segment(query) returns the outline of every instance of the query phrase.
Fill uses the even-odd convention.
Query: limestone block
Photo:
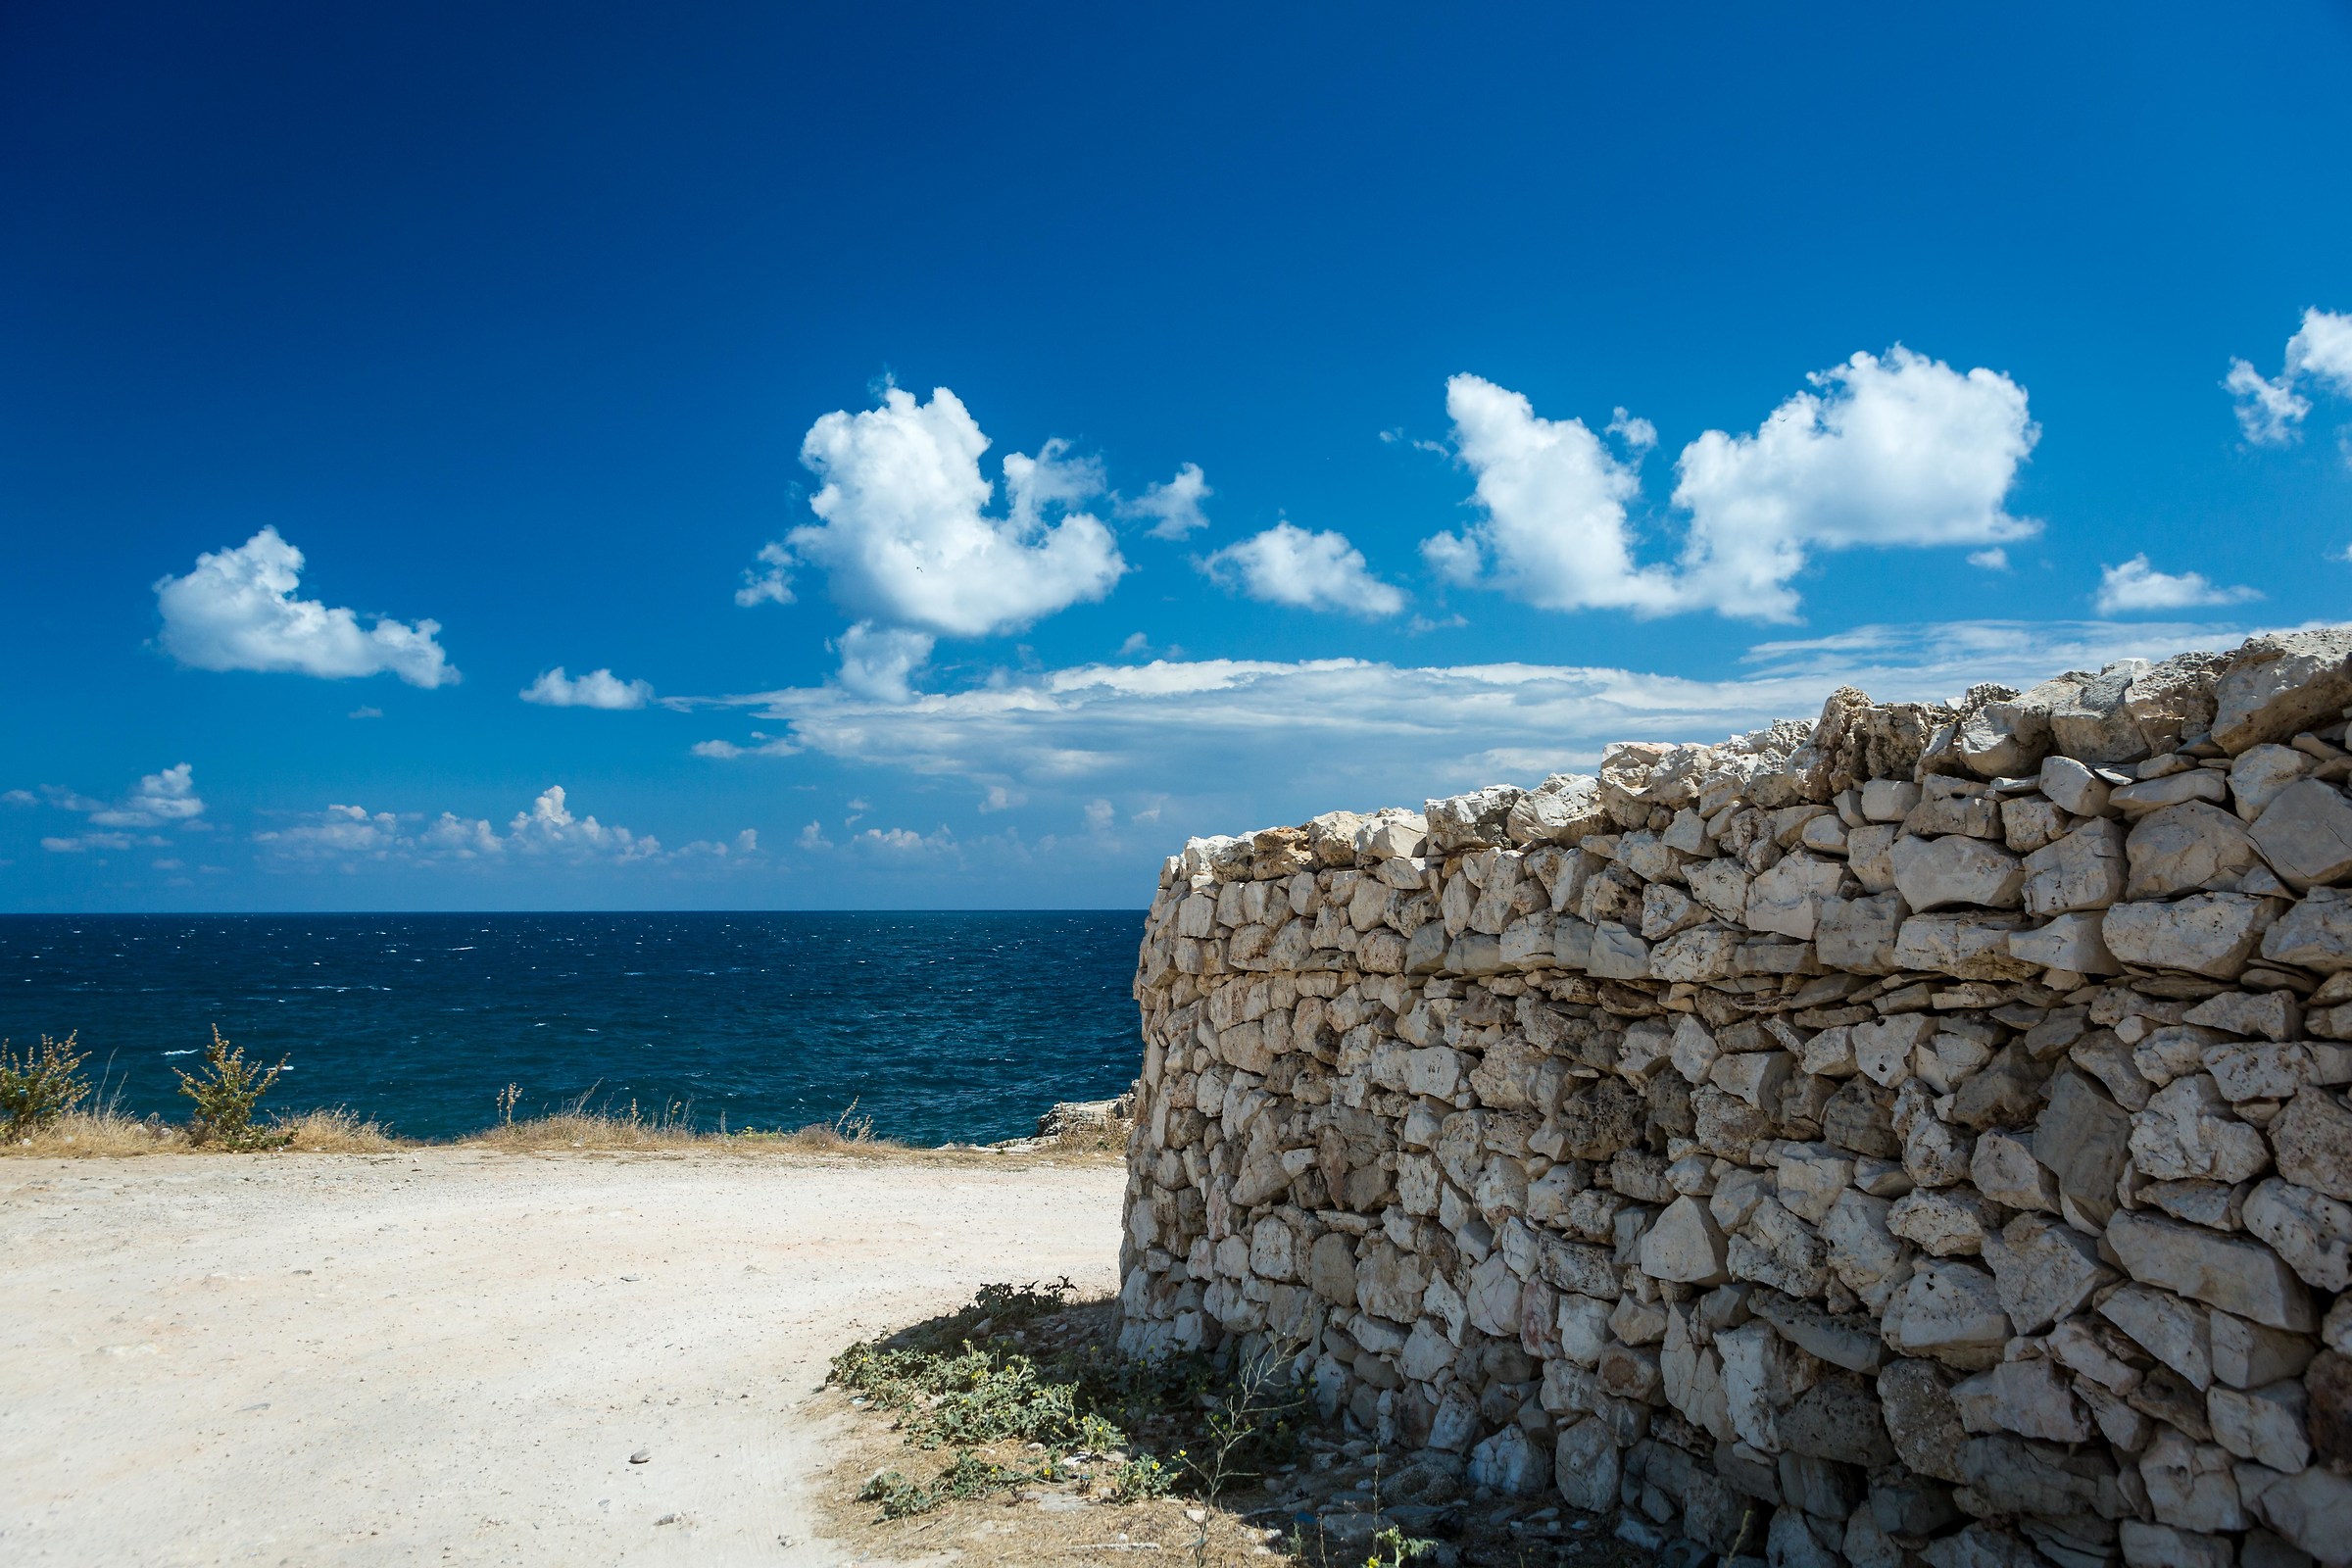
[[[1666,937],[1651,948],[1648,971],[1660,980],[1687,983],[1727,979],[1738,971],[1739,957],[1743,939],[1743,933],[1710,921]]]
[[[1641,1241],[1639,1252],[1641,1270],[1650,1278],[1693,1285],[1716,1285],[1728,1280],[1728,1241],[1708,1206],[1687,1194],[1665,1206]]]
[[[2127,837],[2120,822],[2097,817],[2027,856],[2022,863],[2026,875],[2019,892],[2024,908],[2037,917],[2075,910],[2103,910],[2123,897],[2128,873]]]
[[[1852,1054],[1857,1070],[1873,1082],[1888,1088],[1896,1087],[1909,1076],[1915,1051],[1933,1037],[1936,1022],[1932,1014],[1909,1012],[1854,1026],[1850,1037]]]
[[[1942,1373],[1930,1361],[1915,1358],[1892,1361],[1878,1374],[1876,1385],[1887,1431],[1903,1464],[1918,1474],[1951,1482],[1963,1481],[1962,1456],[1968,1439]],[[1881,1512],[1881,1524],[1888,1525],[1874,1491],[1874,1512]]]
[[[2248,1389],[2302,1375],[2318,1348],[2308,1337],[2247,1322],[2225,1313],[2211,1314],[2210,1344],[2214,1379],[2232,1388]]]
[[[1847,866],[1866,894],[1877,895],[1892,891],[1894,887],[1890,847],[1901,832],[1899,825],[1891,823],[1872,823],[1849,831],[1847,843]]]
[[[1455,854],[1467,850],[1510,844],[1509,820],[1512,811],[1528,792],[1513,786],[1495,786],[1442,800],[1431,800],[1425,804],[1426,845],[1423,852],[1433,856]]]
[[[2310,769],[2313,760],[2287,746],[2268,743],[2249,748],[2231,760],[2228,776],[2235,812],[2243,821],[2254,822],[2277,796]]]
[[[1774,1512],[1765,1534],[1766,1561],[1774,1568],[1842,1568],[1840,1555],[1816,1536],[1804,1513],[1792,1506]],[[1842,1541],[1841,1531],[1835,1539]]]
[[[1846,877],[1843,861],[1805,853],[1789,854],[1752,879],[1747,893],[1743,923],[1752,931],[1776,933],[1803,941],[1814,939],[1821,901],[1838,896]]]
[[[2018,907],[2025,874],[2020,858],[2000,845],[1962,834],[1931,839],[1904,836],[1896,839],[1889,852],[1895,884],[1905,903],[1916,912],[1955,906]],[[1750,892],[1750,925],[1754,925],[1755,891]]]
[[[1525,1429],[1515,1424],[1505,1426],[1471,1449],[1467,1471],[1469,1482],[1506,1496],[1531,1496],[1543,1490],[1550,1466]]]
[[[2013,852],[2022,855],[2036,851],[2064,836],[2072,825],[2072,819],[2054,803],[2038,795],[2029,795],[2003,800],[2001,807],[2004,844]]]
[[[2234,1104],[2238,1102],[2290,1099],[2315,1075],[2312,1053],[2300,1043],[2226,1042],[2205,1046],[2200,1055],[2201,1063],[2213,1079],[2222,1097]]]
[[[2193,801],[2221,804],[2229,801],[2228,786],[2220,774],[2212,770],[2189,768],[2112,789],[2109,799],[2110,808],[2128,818]]]
[[[2135,761],[2149,755],[2149,744],[2126,700],[2133,684],[2151,668],[2146,661],[2132,659],[2109,664],[2094,677],[2079,682],[2072,697],[2052,704],[2049,719],[2053,750],[2094,765]]]
[[[2124,903],[2107,909],[2102,928],[2109,950],[2125,963],[2156,968],[2180,969],[2219,979],[2235,979],[2279,911],[2279,901],[2226,893],[2202,893],[2171,903]]]
[[[1927,1356],[1963,1370],[1979,1370],[1997,1363],[2011,1332],[1992,1274],[1970,1263],[1947,1260],[1922,1261],[1885,1320],[1888,1347],[1904,1356]]]
[[[1984,1241],[1983,1253],[1996,1280],[1999,1298],[2017,1334],[2037,1334],[2081,1309],[2096,1292],[2118,1276],[2099,1262],[2094,1239],[2036,1214],[2021,1214]]]
[[[1742,924],[1751,881],[1748,873],[1740,862],[1728,857],[1694,861],[1684,867],[1684,879],[1688,892],[1718,919],[1734,924]]]
[[[1561,1430],[1555,1452],[1554,1482],[1568,1506],[1590,1513],[1611,1512],[1618,1506],[1621,1470],[1620,1452],[1606,1423],[1595,1417],[1589,1416]]]
[[[2235,886],[2238,877],[2264,861],[2255,840],[2236,816],[2215,804],[2193,801],[2144,814],[2132,825],[2126,842],[2127,875],[2125,898],[2132,900],[2161,899],[2195,890]],[[2333,797],[2348,818],[2352,818],[2352,808]]]
[[[1816,1231],[1769,1196],[1760,1202],[1743,1227],[1728,1236],[1727,1268],[1734,1278],[1753,1281],[1796,1297],[1819,1295],[1827,1285],[1828,1248]]]
[[[1732,1424],[1740,1439],[1765,1453],[1778,1453],[1783,1447],[1777,1424],[1778,1413],[1790,1405],[1818,1379],[1820,1365],[1778,1335],[1768,1324],[1753,1321],[1716,1334],[1715,1347],[1722,1363],[1725,1395]]]
[[[2233,1117],[2212,1075],[2197,1071],[2155,1092],[2144,1109],[2133,1116],[2131,1143],[2132,1161],[2142,1174],[2157,1180],[2199,1178],[2233,1183],[2248,1179],[2270,1163],[2270,1152],[2259,1130]]]
[[[2307,1289],[2278,1255],[2262,1243],[2128,1211],[2115,1214],[2108,1223],[2107,1240],[2126,1272],[2135,1281],[2158,1286],[2261,1324],[2307,1333],[2318,1323]]]
[[[1918,1190],[1895,1200],[1886,1216],[1890,1233],[1915,1244],[1934,1256],[1976,1255],[1983,1248],[1990,1216],[1979,1200],[1963,1191],[1943,1192]]]
[[[2295,890],[2339,883],[2352,876],[2352,805],[2336,787],[2315,778],[2305,778],[2285,786],[2273,798],[2255,821],[2250,836],[2277,874]]]
[[[2268,958],[2332,974],[2352,966],[2352,898],[2333,889],[2315,888],[2285,912],[2264,935],[2262,953]]]
[[[2106,811],[2110,786],[2098,773],[2083,761],[2066,756],[2053,756],[2044,760],[2039,770],[2038,781],[2041,793],[2062,809],[2075,816],[2099,816]]]
[[[1594,978],[1624,980],[1644,978],[1648,973],[1649,945],[1624,925],[1613,921],[1603,921],[1594,927],[1587,969]]]
[[[1607,831],[1610,824],[1607,809],[1600,798],[1598,779],[1586,775],[1554,774],[1513,804],[1505,817],[1505,830],[1510,842],[1574,845],[1585,836]]]
[[[2217,1384],[2207,1392],[2207,1411],[2215,1442],[2233,1455],[2290,1475],[2308,1466],[2312,1456],[2304,1385],[2286,1379],[2249,1392]]]
[[[1794,1069],[1794,1059],[1785,1051],[1758,1051],[1720,1055],[1708,1072],[1708,1082],[1754,1107],[1768,1111],[1778,1104],[1780,1093]]]
[[[1994,1129],[1979,1135],[1971,1156],[1970,1179],[1987,1200],[2011,1208],[2056,1212],[2060,1203],[2056,1176],[2033,1155],[2030,1140]]]
[[[2279,1174],[2291,1182],[2339,1200],[2352,1200],[2352,1113],[2335,1094],[2313,1088],[2299,1094],[2269,1126],[2268,1133]]]
[[[2232,656],[2216,685],[2212,739],[2233,758],[2259,743],[2282,741],[2339,714],[2352,700],[2352,673],[2346,666],[2352,656],[2352,629],[2333,627],[2253,638]]]
[[[1849,1189],[1838,1198],[1819,1229],[1827,1248],[1826,1262],[1843,1284],[1874,1310],[1882,1310],[1885,1302],[1907,1281],[1909,1273],[1901,1244],[1892,1236],[1887,1217],[1892,1205],[1886,1200]]]
[[[2073,1394],[2059,1367],[2053,1362],[2037,1356],[2004,1362],[1955,1385],[1950,1393],[1964,1428],[1971,1433],[2008,1432],[2047,1442],[2080,1443],[2088,1441],[2092,1429],[2088,1411]]]
[[[2196,1444],[2175,1429],[2161,1427],[2137,1464],[2151,1507],[2160,1522],[2184,1531],[2212,1533],[2244,1529],[2246,1522],[2229,1453],[2217,1446]]]
[[[1933,773],[1921,782],[1922,797],[1901,822],[1904,833],[1928,838],[1956,833],[1990,840],[2000,838],[1998,801],[1983,783]],[[2012,775],[2019,769],[2003,769]]]
[[[2038,966],[2009,956],[2006,939],[2020,924],[2018,916],[2006,914],[1931,914],[1909,916],[1901,925],[1892,956],[1898,968],[1936,971],[1964,979],[2000,981],[2030,978],[2038,972]]]
[[[2283,1043],[2297,1037],[2302,1016],[2302,1005],[2291,991],[2279,990],[2261,992],[2224,992],[2189,1008],[2183,1015],[2183,1023],[2217,1029],[2233,1034]]]
[[[2316,1466],[2289,1477],[2273,1480],[2260,1491],[2256,1503],[2262,1517],[2286,1541],[2329,1568],[2352,1562],[2352,1479]]]
[[[2229,1540],[2209,1535],[2188,1534],[2165,1525],[2128,1518],[2118,1525],[2119,1543],[2128,1568],[2234,1568],[2234,1556]]]
[[[1882,974],[1894,969],[1894,947],[1908,909],[1899,894],[1888,892],[1861,898],[1822,900],[1818,907],[1814,939],[1819,959],[1826,968],[1860,974]]]
[[[1783,1146],[1776,1160],[1778,1198],[1783,1206],[1809,1223],[1819,1224],[1853,1180],[1854,1161],[1848,1153],[1823,1144],[1794,1143]]]
[[[2244,1200],[2243,1216],[2245,1228],[2272,1248],[2309,1286],[2333,1293],[2352,1287],[2352,1206],[2310,1189],[2272,1177],[2257,1184]]]

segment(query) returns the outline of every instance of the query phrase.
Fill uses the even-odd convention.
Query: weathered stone
[[[2312,1459],[2312,1445],[2307,1432],[2307,1400],[2302,1383],[2282,1381],[2261,1389],[2243,1392],[2217,1383],[2207,1394],[2208,1416],[2215,1442],[2232,1454],[2288,1474],[2302,1470]]]
[[[2228,788],[2219,772],[2192,768],[2161,774],[2114,789],[2109,796],[2110,808],[2129,818],[2193,801],[2224,804],[2228,799]]]
[[[2352,1200],[2352,1113],[2334,1094],[2314,1090],[2297,1095],[2267,1130],[2279,1173],[2287,1180],[2338,1200]]]
[[[2256,1324],[2223,1313],[2211,1314],[2210,1344],[2214,1379],[2230,1387],[2246,1390],[2302,1374],[2311,1361],[2317,1348],[2308,1337]]]
[[[2034,1156],[2029,1140],[1995,1130],[1980,1134],[1971,1156],[1970,1179],[1985,1198],[2006,1207],[2057,1212],[2060,1196],[2055,1176]]]
[[[2048,1442],[2079,1443],[2088,1441],[2092,1430],[2087,1410],[2073,1395],[2056,1365],[2040,1356],[2004,1362],[1955,1385],[1951,1392],[1964,1428],[1972,1433],[2008,1432]]]
[[[1976,1370],[1995,1364],[2011,1332],[1993,1277],[1984,1269],[1960,1261],[1932,1260],[1922,1262],[1886,1317],[1889,1348],[1904,1355],[1925,1355],[1965,1370]]]
[[[2234,1568],[2234,1555],[2227,1539],[2207,1535],[2183,1533],[2169,1526],[2128,1518],[2119,1524],[2119,1543],[2128,1568]]]
[[[1897,891],[1915,912],[1954,906],[2019,907],[2025,872],[2019,857],[1998,845],[1963,834],[1932,839],[1901,836],[1892,844],[1890,856]]]
[[[2012,932],[2007,939],[2010,956],[2024,962],[2082,975],[2110,975],[2120,972],[2121,965],[2106,944],[2101,916],[2093,911],[2061,914],[2035,928]]]
[[[2329,1292],[2342,1292],[2352,1285],[2352,1206],[2314,1191],[2274,1177],[2257,1184],[2243,1201],[2244,1227],[2271,1247],[2308,1285]]]
[[[2141,1283],[2153,1284],[2269,1326],[2308,1333],[2318,1322],[2306,1288],[2275,1253],[2261,1244],[2172,1221],[2120,1211],[2108,1223],[2107,1240],[2127,1273]]]
[[[1901,923],[1892,958],[1899,968],[1936,971],[1964,979],[2012,980],[2028,978],[2038,972],[2039,966],[2009,956],[2006,939],[2021,923],[2015,914],[1932,914],[1910,916]]]
[[[1838,860],[1801,853],[1787,856],[1753,879],[1747,893],[1744,922],[1750,930],[1787,935],[1800,941],[1812,941],[1822,901],[1838,897],[1846,877],[1845,865]]]
[[[2352,876],[2352,805],[2337,788],[2315,778],[2305,778],[2285,786],[2272,799],[2255,821],[2250,838],[2278,876],[2298,892],[2317,885],[2337,884]]]
[[[2020,1215],[1984,1241],[1983,1253],[1996,1280],[2000,1303],[2018,1334],[2036,1334],[2080,1309],[2095,1292],[2117,1276],[2099,1263],[2093,1239],[2038,1215]]]
[[[2199,894],[2171,903],[2124,903],[2107,909],[2101,928],[2109,950],[2124,963],[2185,970],[2219,979],[2236,979],[2278,912],[2278,901],[2219,892]]]
[[[2269,1481],[2259,1492],[2255,1504],[2262,1517],[2286,1541],[2329,1568],[2352,1562],[2352,1479],[2315,1465],[2293,1476]]]
[[[1976,1255],[1983,1247],[1989,1215],[1976,1197],[1960,1192],[1916,1191],[1895,1200],[1886,1217],[1890,1233],[1913,1243],[1934,1256]]]
[[[2208,1388],[2213,1380],[2209,1313],[2170,1293],[2131,1284],[2107,1296],[2099,1304],[2098,1313],[2197,1390]]]
[[[2151,1507],[2159,1521],[2182,1530],[2208,1533],[2242,1530],[2246,1523],[2229,1455],[2219,1447],[2194,1444],[2180,1432],[2162,1428],[2137,1464]]]
[[[1877,1311],[1909,1277],[1900,1246],[1889,1230],[1886,1217],[1891,1206],[1886,1200],[1850,1190],[1841,1195],[1822,1223],[1820,1233],[1827,1246],[1826,1262],[1848,1289]]]
[[[2264,636],[2249,641],[2233,655],[2216,684],[2212,739],[2233,757],[2260,743],[2280,741],[2338,715],[2352,700],[2352,629],[2335,627]]]
[[[1686,1195],[1665,1207],[1642,1238],[1640,1250],[1642,1271],[1652,1278],[1693,1285],[1717,1285],[1728,1279],[1726,1237],[1704,1203]]]
[[[2131,1143],[2133,1163],[2144,1174],[2159,1181],[2198,1178],[2233,1183],[2248,1179],[2269,1163],[2270,1155],[2259,1130],[2232,1117],[2212,1076],[2197,1071],[2155,1092],[2144,1110],[2134,1115]]]
[[[1826,968],[1860,974],[1881,974],[1894,969],[1894,947],[1908,910],[1899,893],[1884,892],[1872,897],[1824,899],[1819,904],[1814,939],[1819,959]]]
[[[1515,1424],[1506,1426],[1477,1445],[1470,1451],[1467,1476],[1473,1486],[1488,1488],[1501,1495],[1526,1496],[1542,1492],[1549,1466],[1525,1429]]]
[[[2352,897],[2332,889],[2314,888],[2263,934],[2262,955],[2265,958],[2332,974],[2352,967]]]
[[[1606,1423],[1597,1417],[1590,1416],[1562,1429],[1555,1453],[1554,1481],[1568,1506],[1592,1513],[1610,1512],[1617,1506],[1620,1482],[1620,1453]]]
[[[2030,914],[2044,916],[2079,910],[2101,910],[2122,899],[2127,879],[2127,839],[2121,823],[2098,817],[2027,856],[2021,864],[2026,875],[2019,892],[2023,906]]]
[[[2237,879],[2264,861],[2252,836],[2236,816],[2210,802],[2194,801],[2147,813],[2132,826],[2126,842],[2127,879],[2124,897],[2131,900],[2160,899],[2194,890],[2236,886]],[[2343,808],[2347,816],[2352,816],[2352,808]]]
[[[1505,831],[1511,842],[1573,845],[1587,835],[1606,831],[1609,824],[1607,809],[1600,797],[1598,780],[1587,775],[1555,774],[1512,805],[1505,817]]]
[[[1426,822],[1426,852],[1434,857],[1493,846],[1506,846],[1511,842],[1510,815],[1527,792],[1513,786],[1495,786],[1453,797],[1426,802],[1423,814]]]

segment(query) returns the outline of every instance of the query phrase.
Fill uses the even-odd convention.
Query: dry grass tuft
[[[223,1145],[195,1142],[184,1125],[165,1122],[159,1117],[137,1118],[108,1104],[97,1109],[70,1111],[40,1128],[0,1145],[0,1153],[29,1157],[118,1157],[158,1153],[237,1152]],[[391,1135],[382,1125],[336,1106],[274,1119],[267,1125],[270,1149],[307,1152],[381,1152],[412,1145]]]

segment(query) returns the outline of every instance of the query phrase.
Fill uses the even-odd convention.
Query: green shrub
[[[286,1065],[285,1061],[265,1069],[246,1061],[241,1051],[231,1046],[214,1026],[212,1044],[207,1048],[203,1077],[174,1069],[180,1079],[180,1093],[195,1101],[196,1114],[189,1131],[193,1143],[216,1143],[229,1151],[243,1152],[281,1147],[291,1138],[283,1129],[254,1127],[254,1109]]]
[[[37,1051],[29,1048],[20,1059],[5,1041],[0,1041],[0,1117],[6,1121],[3,1135],[12,1140],[31,1134],[55,1122],[91,1093],[77,1071],[85,1055],[74,1051],[75,1034],[59,1043],[43,1034]]]

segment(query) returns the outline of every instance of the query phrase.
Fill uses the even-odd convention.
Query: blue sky
[[[1916,697],[2344,615],[2352,539],[2352,9],[2344,5],[1892,8],[1287,7],[1102,8],[410,7],[24,5],[0,16],[0,909],[1138,906],[1182,839],[1589,764],[1608,738],[1711,738],[1816,707],[1834,684]]]

